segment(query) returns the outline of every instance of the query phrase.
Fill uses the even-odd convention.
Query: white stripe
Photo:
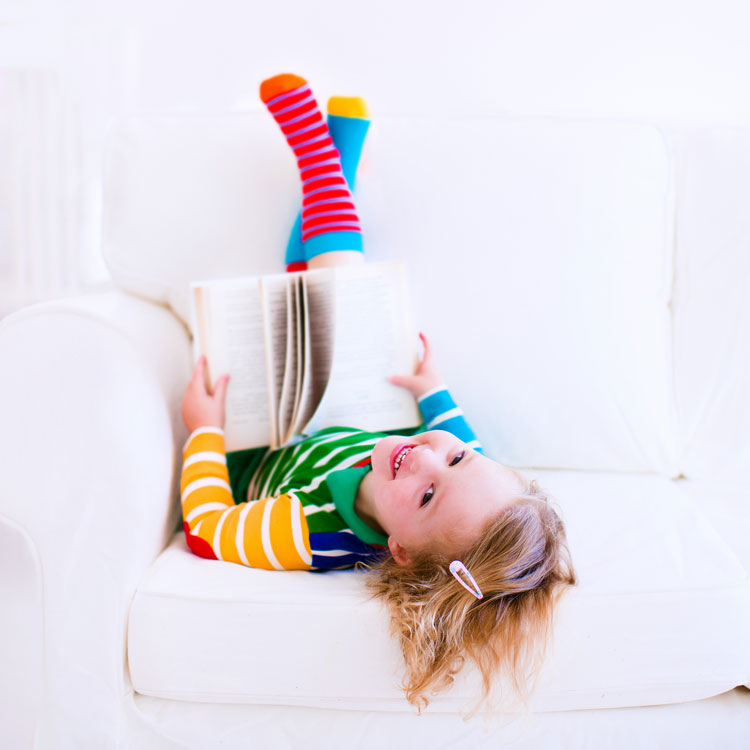
[[[307,486],[295,489],[301,493],[307,493],[314,490],[327,478],[329,474],[342,468],[339,464],[320,475],[319,475]],[[350,457],[348,467],[350,468],[364,458],[371,456],[372,450],[365,451],[367,452]]]
[[[250,565],[245,553],[244,546],[244,533],[245,519],[251,508],[258,501],[253,501],[247,503],[240,513],[238,520],[238,524],[236,533],[235,542],[241,561],[246,565]]]
[[[183,468],[201,461],[207,461],[226,465],[226,456],[218,452],[205,451],[201,452],[198,452],[187,458],[183,464]]]
[[[198,535],[200,529],[202,525],[204,519],[201,519],[192,531],[192,535]]]
[[[195,429],[190,435],[187,440],[183,448],[183,452],[185,452],[192,439],[197,436],[203,434],[209,433],[224,436],[224,431],[222,428],[214,426],[204,426]]]
[[[437,393],[447,389],[446,384],[442,384],[438,386],[423,394],[417,399],[418,403],[424,400]]]
[[[275,487],[271,488],[269,484],[273,472],[269,472],[269,476],[264,489],[263,495],[274,494],[282,489],[292,476],[300,469],[300,465],[315,448],[330,442],[334,442],[343,435],[352,435],[351,431],[345,432],[338,432],[326,436],[316,440],[308,447],[301,443],[295,445],[295,451],[290,458],[290,465]],[[294,454],[303,447],[306,447],[303,451],[297,455]]]
[[[313,551],[316,556],[333,557],[339,557],[347,555],[356,554],[361,554],[347,550],[318,550],[314,549]]]
[[[273,452],[269,448],[264,455],[254,473],[250,483],[249,482],[247,497],[248,500],[255,499],[259,494],[255,489],[257,478],[260,474],[261,469],[264,465],[269,457]]]
[[[194,480],[186,487],[181,497],[181,502],[184,503],[191,493],[200,488],[210,486],[222,487],[231,493],[231,486],[224,480],[217,477],[205,477]]]
[[[430,421],[426,426],[428,430],[437,424],[448,420],[455,417],[464,415],[462,409],[457,407],[444,412],[437,416]]]
[[[312,558],[305,547],[302,532],[302,528],[299,511],[301,506],[301,501],[294,494],[288,493],[291,500],[291,510],[292,532],[294,543],[298,554],[305,564],[312,565]]]
[[[335,510],[335,503],[331,502],[320,506],[312,504],[307,505],[303,506],[303,511],[306,516],[319,512],[329,512]]]
[[[272,567],[278,570],[283,570],[274,553],[272,547],[270,535],[270,518],[271,510],[277,498],[268,498],[264,510],[261,529],[261,534],[263,549]]]
[[[479,448],[481,448],[481,444],[478,440],[474,440],[467,443],[466,442],[467,447],[474,449]]]
[[[371,445],[379,442],[381,438],[378,437],[369,439],[360,443],[356,443],[349,445],[339,447],[324,457],[315,464],[314,464],[313,468],[318,468],[342,451],[357,447],[363,447],[367,445]]]
[[[225,560],[221,555],[220,548],[220,533],[224,523],[228,515],[236,506],[227,508],[226,512],[222,513],[215,529],[212,546],[214,553],[219,560]]]
[[[310,452],[320,445],[335,441],[343,435],[350,435],[353,433],[346,431],[348,432],[337,432],[314,440],[305,451],[296,456],[295,457],[296,462],[300,463],[306,459]]]
[[[228,507],[225,503],[215,502],[208,502],[194,508],[184,520],[189,524],[197,516],[207,512],[216,510],[227,509]]]

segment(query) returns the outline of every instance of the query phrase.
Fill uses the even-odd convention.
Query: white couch
[[[105,174],[103,252],[114,279],[112,290],[27,307],[0,323],[0,409],[6,426],[0,439],[0,573],[5,615],[0,623],[2,747],[77,748],[402,747],[499,747],[515,738],[517,748],[747,747],[750,731],[750,531],[750,388],[746,374],[750,361],[750,130],[722,128],[680,132],[634,122],[537,119],[375,119],[355,192],[370,260],[407,259],[416,323],[432,336],[443,373],[491,457],[534,475],[553,494],[563,515],[580,584],[562,597],[553,641],[528,720],[503,727],[460,719],[479,686],[471,667],[418,718],[399,690],[400,656],[381,605],[365,599],[361,572],[277,573],[197,558],[187,550],[179,525],[178,486],[185,431],[178,407],[192,367],[186,293],[191,279],[279,271],[300,195],[293,159],[268,114],[146,118],[118,122],[111,135]]]

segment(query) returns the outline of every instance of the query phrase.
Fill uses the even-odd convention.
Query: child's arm
[[[192,551],[203,557],[226,560],[264,569],[310,569],[312,562],[307,523],[299,499],[290,494],[235,504],[228,475],[224,438],[224,403],[228,376],[220,377],[211,395],[206,390],[203,369],[206,361],[202,358],[198,361],[182,402],[182,417],[191,433],[184,447],[181,483],[181,502],[186,540]]]
[[[425,335],[419,333],[424,349],[423,357],[414,375],[395,375],[389,377],[389,382],[409,389],[417,400],[427,430],[439,429],[450,432],[482,454],[483,450],[473,431],[463,415],[463,411],[458,407],[452,398],[435,363],[431,346]]]

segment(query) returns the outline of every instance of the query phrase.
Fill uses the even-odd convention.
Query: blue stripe
[[[444,430],[451,433],[464,442],[470,442],[476,439],[475,435],[464,418],[461,416],[457,416],[439,423],[432,426],[430,430]]]
[[[306,89],[309,91],[307,84],[303,84],[303,85],[291,90],[278,95],[267,102],[266,101],[266,106],[270,106],[277,102],[281,101],[292,96],[301,92]]]
[[[281,133],[287,138],[295,137],[312,129],[319,127],[321,123],[317,122],[303,128],[299,129],[291,133],[285,134]],[[321,137],[325,137],[325,134],[321,134]],[[315,139],[310,139],[311,141],[315,141]]]
[[[338,202],[347,200],[347,196],[339,196],[333,198],[317,200],[305,206],[304,210],[302,212],[302,216],[305,216],[309,212],[312,207],[329,203]],[[350,203],[353,201],[349,201]]]
[[[328,186],[327,189],[343,189],[348,191],[348,187],[341,171],[337,174],[335,170],[319,175],[317,175],[301,182],[303,187],[312,182],[333,177],[341,180],[340,186]],[[307,197],[309,191],[304,191],[304,197]]]
[[[292,147],[292,150],[296,153],[297,150],[302,148],[308,145],[321,141],[329,136],[325,133],[324,133],[317,136],[306,141],[304,141]]]
[[[279,124],[282,127],[286,127],[308,117],[312,116],[316,114],[316,110],[317,109],[313,108],[296,117]],[[304,100],[293,106],[295,107],[304,106],[308,101]],[[274,117],[281,113],[274,113]],[[293,133],[288,134],[292,135]]]
[[[358,221],[353,220],[351,221],[346,221],[332,222],[308,227],[306,234],[303,234],[303,242],[305,241],[304,237],[315,231],[337,227],[345,227],[351,231],[362,231],[356,228],[360,225]]]
[[[306,192],[303,196],[306,198],[314,194],[331,190],[342,190],[340,189],[348,190],[343,179],[341,186],[333,185],[323,187],[314,189]],[[334,197],[336,198],[324,199],[330,201],[341,200],[345,198],[345,196]],[[315,205],[316,202],[313,203],[308,205]]]
[[[336,155],[336,157],[313,163],[300,168],[300,172],[302,173],[312,169],[327,165],[340,165],[340,160]]]
[[[423,399],[417,401],[425,423],[428,424],[445,412],[456,408],[456,404],[447,389],[443,389]],[[432,425],[430,429],[438,429],[450,432],[464,442],[468,443],[478,439],[464,416],[456,416]],[[483,454],[483,449],[477,446],[476,451]]]
[[[344,214],[351,214],[355,222],[359,220],[354,209],[348,208],[339,209],[330,211],[321,211],[306,215],[303,216],[303,221],[307,221],[316,218],[326,216]]]
[[[312,552],[320,551],[345,550],[349,552],[358,553],[371,554],[373,547],[359,539],[355,534],[350,532],[341,531],[339,532],[317,532],[309,534],[309,541]]]
[[[309,102],[314,100],[311,91],[310,94],[307,98],[303,99],[296,103],[287,107],[283,108],[279,110],[274,113],[274,117],[281,115],[290,111]]]
[[[319,111],[318,112],[306,113],[306,117],[317,116],[319,120],[304,128],[298,128],[292,131],[283,134],[287,139],[296,137],[312,128],[319,127],[321,123],[325,123]],[[281,128],[286,128],[288,123],[285,123],[280,125]],[[297,118],[296,122],[300,118]]]
[[[312,567],[320,569],[336,569],[352,567],[359,561],[371,561],[374,555],[365,555],[351,554],[342,556],[330,557],[315,555],[312,556]]]
[[[297,157],[299,160],[304,159],[310,158],[319,154],[334,150],[333,146],[328,145],[324,147]],[[325,136],[322,137],[325,138]]]

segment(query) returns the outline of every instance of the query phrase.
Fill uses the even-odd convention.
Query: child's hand
[[[205,363],[205,356],[201,356],[196,363],[191,380],[186,389],[182,402],[182,416],[185,424],[190,433],[202,426],[215,426],[223,429],[225,424],[225,400],[227,385],[229,378],[228,374],[222,375],[217,381],[212,394],[207,392],[204,373]]]
[[[424,349],[423,357],[414,375],[393,375],[388,377],[389,381],[395,385],[406,388],[417,398],[438,386],[443,384],[443,379],[436,367],[433,356],[431,347],[425,335],[420,332],[420,336]]]

